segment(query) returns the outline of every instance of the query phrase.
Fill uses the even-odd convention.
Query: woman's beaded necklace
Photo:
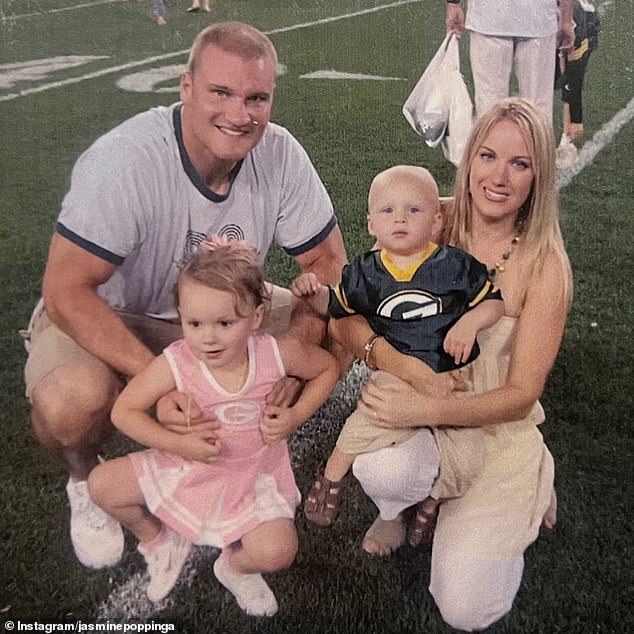
[[[489,280],[493,281],[498,273],[503,273],[506,268],[506,264],[515,250],[515,249],[521,238],[522,231],[521,228],[513,238],[507,250],[502,255],[499,260],[495,262],[494,266],[488,270]]]

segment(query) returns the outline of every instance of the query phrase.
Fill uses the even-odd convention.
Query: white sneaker
[[[89,495],[86,481],[74,481],[70,479],[66,487],[71,512],[70,523],[71,540],[76,554],[80,562],[85,566],[97,569],[116,564],[121,558],[124,547],[124,537],[121,525],[106,513],[92,501]]]
[[[263,578],[261,574],[243,574],[235,572],[230,566],[225,555],[222,552],[215,562],[213,567],[214,573],[219,582],[234,596],[238,604],[247,614],[255,616],[273,616],[278,610],[278,603],[273,593]]]
[[[146,560],[150,579],[146,590],[148,598],[154,602],[160,601],[166,597],[174,586],[191,549],[192,543],[166,526],[161,529],[167,533],[165,539],[156,547],[148,549],[139,543],[138,550]]]
[[[556,150],[556,167],[560,170],[570,169],[578,162],[578,150],[572,141],[564,134],[563,134],[559,145]]]

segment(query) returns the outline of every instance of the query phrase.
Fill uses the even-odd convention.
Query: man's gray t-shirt
[[[191,164],[183,145],[180,121],[180,103],[169,107],[155,108],[129,119],[101,137],[81,155],[73,169],[70,188],[64,199],[56,230],[69,240],[117,266],[111,278],[99,288],[99,293],[113,308],[169,319],[176,317],[172,290],[178,273],[177,264],[207,236],[217,234],[244,240],[257,249],[262,261],[274,241],[294,257],[306,252],[326,238],[336,223],[331,201],[308,156],[297,140],[283,127],[269,123],[260,142],[236,168],[230,192],[223,197],[209,190]]]

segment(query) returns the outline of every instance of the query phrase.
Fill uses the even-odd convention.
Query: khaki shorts
[[[357,455],[376,451],[384,448],[402,443],[413,436],[417,430],[413,428],[401,428],[395,429],[379,427],[374,424],[356,409],[348,418],[343,426],[336,443],[337,448],[343,453],[351,455]]]
[[[21,333],[25,340],[25,346],[29,354],[25,367],[26,397],[30,398],[34,388],[43,379],[54,370],[71,361],[96,361],[95,357],[85,350],[70,337],[53,324],[47,314],[41,301],[34,311],[28,328]],[[156,356],[172,342],[182,337],[182,331],[178,323],[120,311],[116,311],[124,323]],[[272,298],[271,305],[261,329],[274,335],[280,335],[287,331],[293,303],[292,295],[288,289],[272,286]]]

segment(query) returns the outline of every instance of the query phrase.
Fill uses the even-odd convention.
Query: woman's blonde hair
[[[235,297],[236,314],[246,316],[242,311],[245,306],[252,308],[264,305],[267,309],[270,301],[270,292],[265,283],[263,271],[255,250],[240,241],[208,246],[208,242],[204,241],[197,250],[180,264],[180,271],[174,291],[177,307],[179,303],[179,293],[181,281],[186,278],[196,281],[212,289],[232,293]]]
[[[554,255],[561,265],[564,298],[569,302],[572,294],[572,274],[559,223],[559,206],[558,193],[555,181],[556,174],[554,137],[551,125],[546,116],[529,102],[521,98],[513,97],[502,100],[492,107],[476,121],[469,137],[463,159],[456,173],[453,205],[449,206],[444,229],[444,241],[468,250],[473,210],[470,189],[470,173],[475,158],[493,127],[501,121],[512,121],[518,126],[527,146],[533,170],[533,183],[527,199],[518,211],[517,228],[522,231],[521,246],[522,255],[521,262],[522,273],[519,278],[525,283],[518,296],[523,297],[533,274],[548,255]]]

